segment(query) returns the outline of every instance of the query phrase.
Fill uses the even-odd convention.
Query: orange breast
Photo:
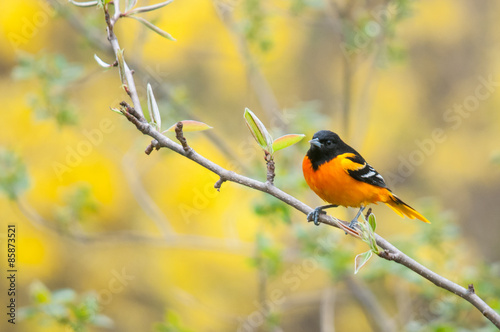
[[[387,189],[375,186],[356,180],[349,175],[340,164],[340,158],[337,157],[328,162],[323,164],[315,171],[307,155],[303,161],[302,167],[305,179],[310,188],[321,198],[325,201],[331,204],[354,207],[358,207],[372,203],[381,202],[386,202],[389,198],[389,192]]]

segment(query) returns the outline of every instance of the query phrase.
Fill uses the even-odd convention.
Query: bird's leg
[[[365,208],[366,207],[362,205],[359,210],[355,217],[352,220],[349,224],[349,227],[354,230],[356,227],[358,223],[358,220],[357,220]]]
[[[326,209],[331,208],[339,206],[337,205],[329,204],[331,205],[326,205],[317,207],[311,212],[307,215],[307,218],[308,222],[311,222],[312,220],[317,227],[320,224],[319,219],[320,214],[325,214],[327,213],[322,210]]]

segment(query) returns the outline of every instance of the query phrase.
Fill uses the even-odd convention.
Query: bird
[[[305,156],[302,163],[303,174],[307,184],[318,196],[330,204],[317,207],[307,215],[307,221],[313,221],[315,225],[319,225],[319,215],[325,213],[325,209],[339,206],[360,208],[358,212],[349,224],[349,228],[356,229],[358,218],[368,204],[382,202],[386,204],[402,217],[406,216],[412,219],[418,219],[426,223],[430,223],[424,216],[404,202],[388,188],[383,177],[354,149],[343,141],[336,133],[328,130],[320,130],[314,134],[310,142],[310,147]]]

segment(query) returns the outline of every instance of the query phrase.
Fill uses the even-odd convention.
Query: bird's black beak
[[[308,142],[310,143],[312,148],[321,148],[322,146],[322,145],[319,140],[318,138],[314,138]]]

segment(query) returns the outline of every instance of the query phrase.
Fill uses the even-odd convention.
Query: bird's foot
[[[358,226],[358,221],[357,219],[353,219],[349,224],[348,227],[354,230],[356,230],[356,229]]]
[[[326,214],[326,212],[322,210],[322,208],[321,207],[317,207],[311,212],[307,215],[307,221],[309,222],[313,221],[316,226],[319,226],[320,222],[319,221],[319,216],[322,214]]]
[[[364,206],[361,206],[358,212],[354,218],[351,221],[348,226],[350,228],[355,231],[358,226],[358,218],[361,214],[365,208]],[[345,234],[347,235],[347,231]]]

